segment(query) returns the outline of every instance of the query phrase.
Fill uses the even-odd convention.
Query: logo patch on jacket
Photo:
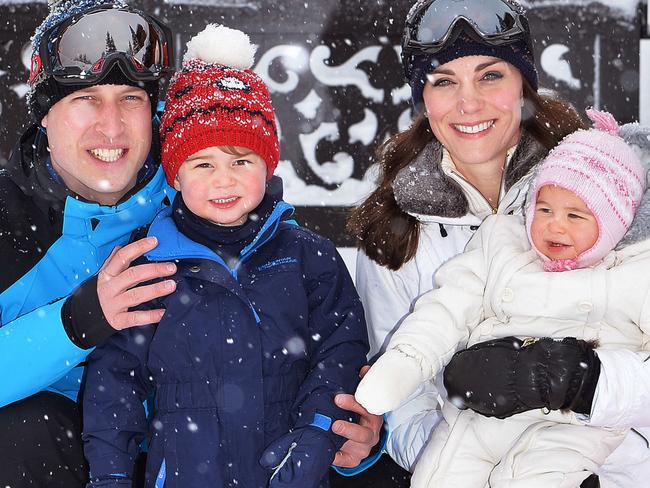
[[[292,257],[285,257],[281,258],[278,258],[263,264],[257,267],[257,271],[264,271],[270,269],[274,267],[283,265],[287,264],[291,264],[298,263],[297,259]]]

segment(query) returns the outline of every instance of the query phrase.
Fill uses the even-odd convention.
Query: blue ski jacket
[[[47,141],[40,129],[33,125],[22,137],[9,162],[0,172],[0,251],[3,267],[0,277],[0,372],[0,407],[44,390],[51,390],[76,401],[83,371],[82,363],[93,347],[79,347],[68,334],[62,320],[62,308],[68,296],[84,282],[95,275],[115,246],[126,244],[135,229],[150,222],[159,210],[169,204],[175,192],[166,183],[163,172],[149,159],[150,174],[116,206],[105,206],[83,201],[65,189],[64,185],[56,181],[46,167]]]

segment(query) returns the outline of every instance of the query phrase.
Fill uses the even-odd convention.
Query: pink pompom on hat
[[[612,114],[591,109],[586,112],[594,124],[594,128],[587,130],[579,130],[565,137],[537,167],[527,199],[526,226],[530,243],[544,261],[544,269],[548,271],[560,271],[588,267],[598,263],[615,247],[629,229],[646,187],[646,172],[637,153],[619,135],[619,126]],[[542,254],[532,243],[531,228],[538,192],[546,185],[558,186],[573,192],[583,201],[596,218],[599,228],[599,237],[593,246],[572,260],[553,260]]]

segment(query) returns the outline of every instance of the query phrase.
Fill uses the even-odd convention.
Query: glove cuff
[[[576,388],[568,391],[565,403],[562,408],[579,414],[590,415],[596,388],[600,373],[600,361],[590,344],[585,352],[585,362],[586,366],[585,370],[582,374]]]

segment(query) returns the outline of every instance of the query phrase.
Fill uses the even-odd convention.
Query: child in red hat
[[[354,391],[368,350],[363,310],[346,267],[331,242],[299,226],[291,219],[293,208],[282,200],[281,180],[273,175],[279,159],[279,140],[269,93],[263,81],[250,69],[255,51],[244,33],[221,26],[210,25],[189,42],[182,70],[172,78],[161,123],[162,163],[168,181],[178,192],[170,209],[161,212],[145,232],[158,238],[159,246],[145,256],[149,262],[177,260],[176,292],[150,306],[167,310],[158,326],[123,332],[93,354],[89,366],[84,405],[85,442],[94,486],[128,486],[139,443],[149,435],[146,487],[174,487],[327,487],[328,468],[345,439],[330,430],[335,419],[348,419],[348,413],[333,404],[336,393]],[[142,401],[154,390],[153,421],[149,429]]]

